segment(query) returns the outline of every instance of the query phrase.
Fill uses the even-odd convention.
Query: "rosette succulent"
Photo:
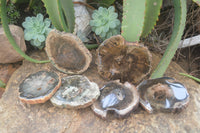
[[[46,38],[50,31],[51,31],[50,24],[51,26],[51,22],[50,19],[46,18],[44,19],[43,15],[39,13],[36,17],[26,17],[25,22],[22,23],[22,25],[25,29],[24,32],[24,36],[25,40],[30,41],[31,45],[32,45],[40,49],[42,49],[44,47]]]
[[[90,24],[92,28],[92,32],[93,31],[103,39],[106,39],[114,35],[120,34],[120,25],[121,25],[119,20],[117,19],[118,15],[114,10],[115,10],[113,6],[112,6],[107,9],[108,8],[99,7],[99,9],[94,11],[92,15],[92,19],[94,19],[90,21]]]

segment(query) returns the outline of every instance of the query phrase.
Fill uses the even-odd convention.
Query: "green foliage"
[[[38,63],[46,63],[51,61],[49,60],[39,61],[32,58],[28,56],[20,49],[12,35],[8,25],[8,22],[6,12],[6,0],[1,0],[1,14],[2,22],[2,26],[6,35],[6,36],[8,39],[11,45],[13,46],[14,50],[16,50],[22,57],[31,62]]]
[[[122,31],[121,33],[123,37],[124,37],[126,41],[133,42],[139,41],[140,37],[142,33],[144,21],[145,15],[145,8],[146,0],[126,0],[124,1],[123,2],[123,16],[122,27]]]
[[[29,2],[30,6],[31,10],[32,10],[34,15],[36,15],[40,13],[44,15],[45,13],[46,15],[46,10],[42,1],[40,0],[32,0],[32,1],[31,5]]]
[[[115,0],[92,0],[97,3],[98,6],[105,7],[107,8],[115,2]]]
[[[114,7],[112,6],[107,9],[102,7],[99,7],[99,9],[94,11],[92,15],[92,19],[94,19],[90,21],[90,24],[92,28],[92,32],[93,31],[103,39],[106,39],[114,35],[116,35],[120,33],[120,21],[117,19],[118,15],[116,12],[115,14]]]
[[[5,88],[6,84],[2,81],[0,79],[0,86],[1,88]]]
[[[46,18],[44,19],[43,15],[38,13],[36,17],[26,17],[25,22],[22,23],[22,26],[25,28],[24,32],[24,36],[25,40],[30,41],[31,45],[32,45],[40,49],[42,49],[44,47],[46,38],[50,31],[51,31],[50,24],[51,26],[51,22],[50,19]]]
[[[75,23],[74,8],[72,0],[42,0],[46,9],[48,14],[49,14],[49,18],[51,19],[52,23],[55,27],[58,30],[68,32],[73,32]]]
[[[18,21],[20,17],[20,13],[19,12],[16,8],[16,7],[13,3],[9,3],[6,9],[7,14],[8,18],[8,23],[11,24],[17,24],[17,20]],[[0,13],[1,15],[1,10]],[[1,24],[1,20],[0,21]],[[0,18],[1,19],[1,16]]]
[[[9,0],[13,3],[15,3],[19,4],[24,3],[28,3],[30,1],[28,0]]]
[[[158,17],[160,13],[160,9],[162,4],[162,0],[147,0],[146,2],[145,13],[145,17],[144,24],[142,32],[141,37],[146,37],[151,31],[154,27],[158,18]]]
[[[187,10],[186,5],[186,1],[184,0],[174,0],[175,18],[174,23],[174,27],[172,35],[170,41],[166,50],[160,62],[154,72],[152,73],[151,78],[157,78],[162,77],[165,72],[171,61],[174,56],[177,49],[183,33],[185,26],[186,16]]]
[[[64,14],[64,18],[67,25],[67,27],[71,33],[74,31],[75,22],[74,9],[73,3],[72,0],[60,0],[62,10],[61,14],[62,13]]]
[[[160,14],[160,9],[162,2],[162,0],[125,0],[123,4],[123,12],[122,31],[122,35],[127,41],[132,42],[137,42],[139,41],[141,36],[144,37],[146,37],[151,31],[154,27],[158,18],[159,12]]]
[[[9,24],[17,24],[18,19],[20,18],[20,14],[18,10],[16,8],[14,4],[10,3],[7,7],[7,12]]]

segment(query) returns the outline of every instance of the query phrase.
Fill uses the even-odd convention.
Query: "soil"
[[[7,64],[0,64],[0,79],[6,84],[15,70],[17,69],[21,66],[21,62],[17,62],[19,63]],[[0,88],[0,99],[5,90],[5,88]]]

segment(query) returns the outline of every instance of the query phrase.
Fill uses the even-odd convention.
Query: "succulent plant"
[[[44,19],[43,15],[39,13],[36,17],[26,17],[25,22],[22,23],[22,25],[25,29],[24,32],[24,36],[25,40],[30,41],[31,45],[32,45],[40,49],[42,49],[44,47],[45,41],[47,36],[51,30],[50,26],[51,24],[51,23],[50,19],[46,18]]]
[[[119,14],[115,13],[114,8],[115,7],[111,6],[107,9],[108,8],[99,7],[99,9],[94,11],[92,15],[93,20],[90,21],[90,24],[92,28],[92,32],[93,31],[103,39],[106,39],[114,35],[116,35],[120,33],[120,25],[121,25],[119,20],[117,19],[118,15]]]

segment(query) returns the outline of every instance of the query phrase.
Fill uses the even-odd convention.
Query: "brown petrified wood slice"
[[[144,77],[150,73],[151,67],[151,59],[152,57],[150,53],[147,48],[139,44],[135,43],[126,42],[124,38],[120,35],[118,35],[110,38],[106,40],[101,44],[97,50],[97,62],[98,72],[103,78],[108,79],[120,79],[122,83],[123,82],[128,81],[132,83],[139,83]]]
[[[43,103],[50,99],[52,96],[57,90],[60,87],[61,83],[61,79],[57,74],[53,72],[43,71],[38,71],[38,72],[31,74],[23,80],[21,84],[19,86],[19,94],[20,92],[19,98],[22,102],[26,103],[31,104]]]
[[[181,83],[176,81],[172,78],[166,77],[161,77],[163,78],[152,79],[146,80],[139,84],[137,88],[140,96],[140,103],[144,109],[150,113],[157,112],[157,111],[168,112],[179,112],[181,111],[188,105],[189,101],[189,94],[186,87]]]
[[[100,93],[99,88],[97,84],[93,82],[90,82],[88,78],[86,76],[78,75],[74,75],[72,76],[63,77],[62,80],[62,84],[58,91],[55,94],[50,100],[53,104],[54,105],[61,108],[71,108],[75,109],[84,108],[89,106],[99,97]]]
[[[79,74],[85,71],[86,71],[90,64],[92,59],[92,57],[89,51],[78,37],[70,33],[68,33],[60,32],[56,30],[52,30],[49,34],[46,40],[46,49],[45,47],[48,56],[52,63],[56,68],[62,72],[70,74]]]
[[[131,112],[133,110],[137,109],[139,102],[139,94],[138,94],[136,89],[135,86],[134,86],[127,82],[124,83],[126,84],[123,84],[117,81],[111,81],[104,85],[101,90],[101,94],[97,101],[91,106],[93,111],[99,116],[103,118],[107,118],[107,115],[109,111],[114,111],[117,117],[121,117],[125,116]]]

